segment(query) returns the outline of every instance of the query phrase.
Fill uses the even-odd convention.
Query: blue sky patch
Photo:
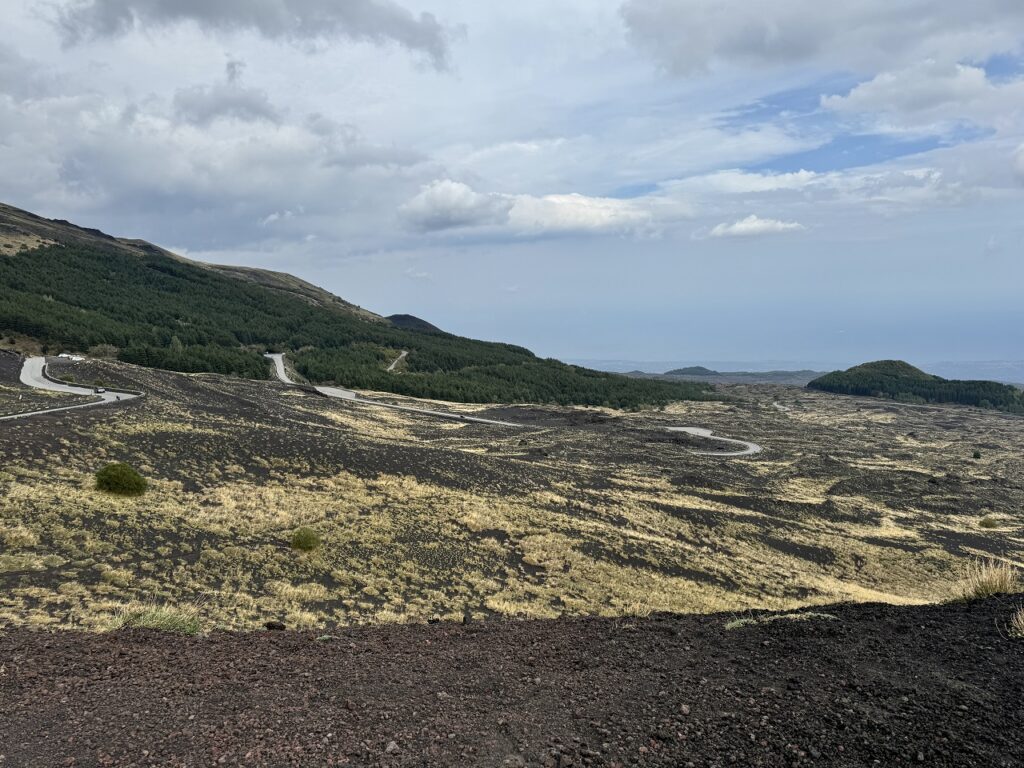
[[[886,135],[868,134],[837,136],[821,147],[773,159],[747,168],[750,171],[769,171],[779,173],[796,172],[802,170],[818,172],[827,172],[871,165],[930,151],[949,144],[948,138],[930,137],[902,140]]]
[[[1012,81],[1024,76],[1024,56],[1012,54],[998,54],[979,64],[985,71],[987,78],[996,83],[1002,83]]]

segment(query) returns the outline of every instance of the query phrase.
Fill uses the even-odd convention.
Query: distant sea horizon
[[[622,373],[637,371],[648,373],[661,373],[682,368],[700,366],[719,372],[815,371],[826,372],[845,369],[866,361],[778,360],[697,360],[651,361],[612,359],[568,359],[564,362],[607,372]],[[912,364],[927,372],[944,378],[988,380],[1024,385],[1024,360],[972,361],[940,361],[926,362],[907,360]]]

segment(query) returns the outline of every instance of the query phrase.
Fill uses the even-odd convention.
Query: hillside
[[[842,394],[889,398],[905,402],[922,403],[952,403],[1024,413],[1024,391],[1009,385],[988,381],[950,380],[929,374],[903,361],[886,360],[864,364],[846,370],[829,373],[810,382],[807,386],[812,389]]]
[[[423,332],[441,332],[441,329],[422,319],[412,315],[404,314],[395,314],[385,318],[392,323],[396,327]]]
[[[236,267],[217,267],[194,262],[142,241],[121,239],[2,205],[0,219],[0,335],[25,337],[42,343],[49,352],[93,349],[135,364],[185,372],[213,372],[265,379],[269,372],[263,351],[287,351],[296,370],[311,381],[436,399],[469,402],[532,402],[629,407],[708,397],[708,388],[693,384],[635,380],[540,359],[522,347],[473,340],[439,332],[425,333],[396,325],[290,275]],[[385,370],[401,350],[409,352],[403,372]]]
[[[652,380],[692,382],[707,384],[771,384],[783,386],[805,386],[812,380],[821,375],[821,371],[805,370],[743,371],[717,371],[700,365],[670,370],[663,374],[654,374],[635,371],[625,374],[632,377]]]
[[[681,368],[668,371],[663,375],[670,376],[711,376],[718,375],[720,372],[701,366],[688,366],[690,367]]]

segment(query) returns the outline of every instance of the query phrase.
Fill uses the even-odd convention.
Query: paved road
[[[403,350],[397,358],[390,365],[387,370],[389,372],[393,372],[398,364],[407,357],[408,351]]]
[[[526,425],[477,417],[399,405],[360,397],[355,392],[345,389],[330,387],[313,387],[317,391],[326,396],[343,399],[363,405],[379,407],[431,416],[456,421],[522,428]],[[296,384],[287,375],[283,354],[267,354],[266,356],[274,362],[275,372],[279,380],[286,384]]]
[[[761,452],[764,448],[751,442],[715,436],[712,430],[693,427],[669,427],[667,431],[682,432],[712,440],[743,446],[742,450],[731,452],[718,452],[692,451],[697,455],[725,457],[735,457],[753,455]]]
[[[329,397],[337,397],[363,404],[429,415],[454,420],[505,426],[526,427],[527,425],[485,419],[398,405],[362,398],[350,390],[325,387],[314,387],[317,391]],[[693,427],[670,427],[669,431],[684,432],[709,439],[742,446],[742,450],[731,452],[710,452],[692,451],[697,455],[725,457],[736,457],[754,455],[763,451],[762,447],[754,443],[750,442],[715,436],[711,430]],[[265,356],[273,361],[276,374],[279,380],[286,384],[296,384],[288,377],[283,354],[269,354]]]
[[[20,377],[21,382],[27,386],[48,391],[91,396],[99,398],[93,402],[68,406],[62,406],[9,416],[0,417],[0,421],[23,418],[44,414],[112,404],[135,399],[140,396],[133,393],[109,390],[97,395],[93,388],[62,384],[45,377],[46,357],[32,357],[25,360]],[[363,398],[351,390],[334,387],[313,387],[322,395],[363,405],[419,414],[455,421],[521,428],[528,425],[401,405]],[[725,457],[736,457],[753,455],[761,452],[763,447],[751,442],[715,436],[711,430],[694,427],[669,427],[669,431],[682,432],[709,439],[740,446],[741,450],[730,452],[692,452],[698,455]],[[283,353],[265,355],[273,362],[276,375],[281,382],[290,385],[297,385],[288,375]]]
[[[32,357],[25,359],[20,376],[20,381],[27,386],[38,389],[61,393],[92,396],[97,399],[93,402],[67,406],[62,406],[0,417],[0,421],[24,418],[38,415],[99,406],[136,399],[138,395],[132,393],[109,390],[103,393],[97,394],[92,387],[84,387],[58,383],[45,377],[46,357]]]

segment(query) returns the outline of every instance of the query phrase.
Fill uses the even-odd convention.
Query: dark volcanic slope
[[[17,629],[0,637],[0,764],[13,766],[186,765],[578,766],[583,765],[719,766],[1019,766],[1024,764],[1024,645],[1000,632],[1014,605],[997,597],[981,603],[908,608],[864,604],[831,609],[837,620],[780,621],[725,631],[723,616],[379,627],[345,630],[328,639],[300,633],[219,634],[188,640],[148,633],[97,635],[67,632],[53,635]]]

